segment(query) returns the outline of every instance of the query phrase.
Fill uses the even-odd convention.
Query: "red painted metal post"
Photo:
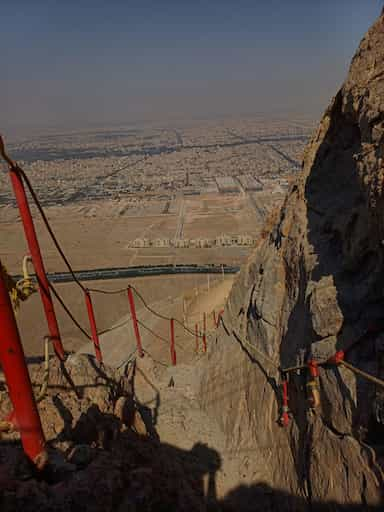
[[[205,353],[207,349],[206,338],[206,314],[204,311],[203,318],[203,339],[202,337],[203,345],[203,350]]]
[[[143,357],[144,355],[142,347],[140,333],[138,325],[136,312],[134,299],[133,292],[131,287],[128,287],[127,294],[128,292],[128,298],[129,302],[132,321],[136,338],[137,346],[139,357]]]
[[[196,343],[195,348],[197,354],[199,350],[199,340],[198,327],[198,323],[195,323],[195,337]]]
[[[102,355],[100,345],[99,339],[97,331],[96,323],[93,306],[91,296],[89,290],[85,290],[85,298],[86,304],[90,325],[91,332],[94,345],[95,352],[96,358],[99,363],[103,363]]]
[[[10,167],[10,173],[11,181],[18,206],[34,268],[39,282],[39,289],[47,321],[51,339],[53,343],[56,354],[62,361],[66,358],[61,339],[58,325],[44,265],[30,209],[26,195],[24,185],[21,177],[16,167]]]
[[[4,372],[9,394],[15,411],[10,417],[17,425],[25,453],[38,468],[42,469],[47,461],[47,453],[45,449],[45,441],[40,419],[37,408],[19,334],[7,289],[3,273],[0,268],[0,363]]]
[[[280,419],[280,424],[286,428],[289,424],[289,420],[288,391],[288,381],[286,377],[284,377],[282,381],[282,411]]]
[[[174,320],[172,317],[170,320],[170,327],[171,341],[170,346],[171,360],[173,365],[175,366],[176,364],[176,358],[175,341],[175,337]]]

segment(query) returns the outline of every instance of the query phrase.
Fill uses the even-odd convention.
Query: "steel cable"
[[[64,262],[75,283],[86,293],[87,289],[77,277],[70,263],[60,245],[52,229],[41,204],[31,183],[24,171],[10,160],[6,158],[12,170],[19,173],[27,187],[38,210],[45,226],[56,248]],[[300,365],[287,368],[283,368],[275,363],[272,359],[246,340],[242,338],[232,330],[232,335],[242,344],[258,354],[274,368],[281,373],[286,373],[299,370],[306,368],[306,365]],[[76,319],[50,281],[49,288],[75,326],[92,342],[92,338]],[[384,387],[384,381],[373,376],[355,367],[342,359],[339,363],[351,371],[372,382],[380,386]],[[148,305],[142,296],[135,287],[129,285],[141,301],[146,309],[159,318],[170,322],[171,318],[157,312]],[[201,338],[208,335],[194,332],[179,320],[173,319],[178,324],[187,332],[192,336]],[[119,294],[124,292],[128,289],[110,290],[90,289],[89,291],[106,294]],[[169,341],[156,334],[139,320],[138,323],[148,330],[157,337],[167,342]],[[226,331],[228,332],[221,314],[219,320],[221,321]],[[319,363],[320,367],[330,362]],[[120,172],[124,167],[113,172]],[[149,352],[143,351],[149,354]]]
[[[49,282],[49,287],[53,294],[60,304],[68,316],[74,324],[87,338],[89,340],[93,342],[92,338],[76,319],[70,310],[66,305],[64,301],[59,294],[52,284],[53,283]]]
[[[161,319],[168,321],[170,321],[172,317],[168,317],[157,312],[150,307],[147,303],[143,297],[134,286],[130,285],[129,286],[134,292],[140,300],[145,308],[154,315]],[[177,319],[173,318],[174,321],[181,326],[184,330],[190,334],[195,337],[196,333],[191,330],[187,326]],[[203,338],[204,335],[200,334],[196,335],[200,338]]]
[[[140,325],[151,334],[155,337],[166,343],[168,346],[169,344],[169,339],[167,339],[163,337],[155,332],[143,322],[141,320],[137,319],[138,324]],[[186,349],[177,341],[175,341],[175,344],[179,349],[184,350]]]
[[[22,168],[16,165],[17,166],[13,166],[13,170],[19,173],[26,185],[37,208],[45,226],[57,250],[64,262],[75,283],[81,288],[83,292],[90,291],[96,293],[100,293],[109,295],[118,294],[125,292],[127,288],[108,291],[94,288],[87,289],[77,277],[56,236],[50,224],[38,197],[28,177]],[[63,308],[76,326],[91,340],[92,339],[85,330],[74,317],[57,292],[50,282],[50,287]],[[168,317],[159,313],[150,307],[142,296],[135,287],[129,285],[129,286],[139,298],[146,309],[154,315],[163,320],[170,321],[172,317]],[[178,319],[174,319],[175,322],[193,337],[203,338],[204,334],[199,333],[197,334],[189,328]]]
[[[112,295],[121,294],[127,292],[127,286],[126,288],[111,290],[105,290],[94,288],[87,288],[89,292],[103,294],[108,295]]]
[[[53,231],[47,218],[43,208],[31,183],[29,179],[25,173],[20,167],[17,166],[13,169],[20,174],[27,187],[38,210],[46,228],[56,248],[63,260],[69,272],[72,276],[77,285],[84,291],[86,291],[86,289],[82,283],[77,278],[73,269],[59,243]]]

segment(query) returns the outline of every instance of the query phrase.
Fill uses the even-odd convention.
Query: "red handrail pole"
[[[57,355],[61,360],[65,360],[65,354],[62,343],[56,316],[43,261],[30,209],[26,195],[24,185],[21,177],[16,167],[10,167],[10,173],[11,181],[18,206],[25,234],[28,244],[33,264],[39,283],[39,288],[51,339],[52,339],[54,348]]]
[[[196,348],[195,346],[196,353],[198,353],[199,347],[199,342],[198,327],[198,323],[195,323],[195,332]]]
[[[207,349],[206,338],[206,314],[204,311],[203,318],[203,340],[202,338],[203,344],[203,350],[205,353]]]
[[[47,461],[47,453],[45,447],[45,440],[38,412],[26,363],[18,329],[7,289],[4,275],[0,268],[0,363],[4,372],[7,385],[14,412],[11,416],[16,420],[17,427],[20,432],[22,445],[25,453],[38,468],[42,469]]]
[[[128,286],[127,294],[128,292],[128,298],[129,302],[132,321],[136,338],[137,346],[139,357],[143,357],[144,356],[138,324],[135,306],[135,303],[132,288]]]
[[[171,359],[173,365],[175,366],[176,364],[176,359],[175,340],[174,320],[172,317],[170,320],[170,327],[171,341],[170,345]]]
[[[91,296],[89,290],[85,290],[85,298],[86,304],[90,325],[91,333],[94,345],[95,353],[97,361],[102,364],[103,362],[102,356],[99,339],[97,330],[96,323],[93,306]]]

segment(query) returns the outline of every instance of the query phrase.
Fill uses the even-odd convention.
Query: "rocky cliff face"
[[[257,502],[263,510],[307,510],[308,506],[322,503],[325,509],[338,510],[338,504],[363,506],[364,510],[381,503],[383,476],[380,466],[380,448],[384,447],[380,391],[341,366],[320,368],[320,407],[313,411],[309,409],[306,394],[306,371],[291,372],[289,387],[291,420],[287,429],[278,425],[281,400],[278,366],[285,367],[303,363],[311,355],[323,361],[338,349],[348,350],[346,360],[372,374],[384,376],[380,361],[384,347],[384,203],[383,198],[384,158],[384,14],[368,32],[353,59],[347,79],[327,109],[314,136],[306,149],[301,175],[290,191],[272,233],[258,247],[241,273],[230,295],[216,344],[209,357],[209,369],[202,383],[202,406],[216,417],[227,437],[228,450],[239,462],[239,471],[247,492],[231,494],[238,506],[243,495],[241,510],[255,510]],[[303,498],[299,505],[294,496]]]

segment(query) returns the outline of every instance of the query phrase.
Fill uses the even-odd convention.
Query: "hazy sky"
[[[304,115],[319,115],[344,79],[351,58],[361,38],[380,12],[384,0],[137,0],[1,0],[1,44],[2,52],[0,78],[2,131],[24,126],[84,127],[89,124],[104,122],[128,122],[143,119],[165,120],[265,112],[294,112]]]

